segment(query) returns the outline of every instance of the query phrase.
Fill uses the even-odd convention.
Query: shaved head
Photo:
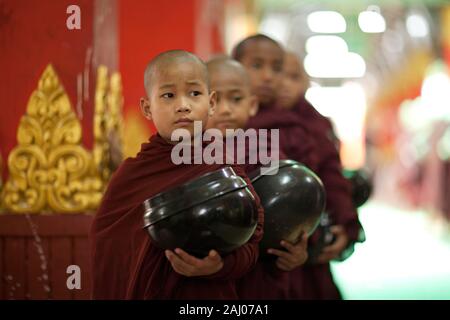
[[[255,34],[257,35],[250,36],[242,40],[236,45],[232,51],[232,57],[237,60],[241,61],[248,47],[252,44],[259,42],[268,42],[279,48],[282,52],[284,50],[283,49],[279,43],[271,38],[265,35],[261,34]]]
[[[302,62],[296,54],[292,52],[287,52],[285,56],[283,68],[283,76],[282,85],[278,93],[278,106],[286,109],[290,109],[297,105],[299,100],[304,96],[309,86],[309,78],[307,74],[304,69]]]
[[[148,97],[150,94],[153,82],[155,76],[169,67],[177,64],[192,63],[198,64],[201,69],[204,76],[204,80],[209,90],[209,81],[208,72],[205,64],[200,58],[193,54],[187,51],[181,50],[171,50],[162,53],[158,55],[149,62],[145,70],[144,75],[144,84]]]
[[[230,72],[236,74],[244,81],[245,85],[251,86],[250,79],[248,74],[245,68],[242,64],[228,56],[220,56],[215,58],[214,58],[207,62],[207,67],[209,74],[220,73],[225,73]]]
[[[228,129],[241,129],[245,128],[249,118],[255,115],[258,109],[258,105],[256,96],[252,94],[251,79],[245,67],[237,61],[227,56],[221,56],[210,60],[207,64],[208,71],[211,81],[211,88],[216,94],[217,100],[216,111],[212,117],[208,120],[208,128],[212,128],[219,129],[225,137],[229,134]]]
[[[272,106],[276,98],[277,93],[282,77],[282,71],[284,56],[284,50],[276,41],[262,34],[258,34],[246,38],[237,44],[233,51],[232,57],[241,63],[246,69],[249,75],[251,83],[252,91],[257,97],[261,106]]]

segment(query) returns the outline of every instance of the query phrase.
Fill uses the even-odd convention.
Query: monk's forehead
[[[194,80],[199,81],[207,86],[208,86],[208,78],[207,71],[205,65],[201,62],[195,59],[188,57],[177,57],[172,59],[165,59],[155,64],[151,74],[151,83],[155,84],[157,81],[160,85],[161,82],[170,83],[174,83],[182,81],[189,81]]]
[[[249,41],[245,45],[243,49],[243,57],[249,54],[254,55],[271,55],[274,59],[283,60],[284,58],[284,51],[280,46],[273,42],[265,39],[254,39]]]
[[[212,61],[207,64],[208,70],[212,85],[225,82],[243,86],[250,86],[249,76],[248,75],[245,68],[241,64],[236,61],[229,59],[225,60],[220,60]]]
[[[178,59],[171,61],[166,61],[162,62],[157,66],[156,66],[154,74],[159,76],[163,76],[177,74],[182,77],[188,74],[192,76],[193,75],[204,78],[206,71],[204,66],[200,62],[190,59],[180,58],[182,59]]]

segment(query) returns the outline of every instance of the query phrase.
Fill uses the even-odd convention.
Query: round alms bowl
[[[231,167],[226,167],[219,170],[208,173],[165,192],[156,195],[143,203],[144,213],[144,225],[151,237],[154,244],[162,249],[171,249],[180,248],[195,256],[206,256],[210,250],[215,249],[221,254],[226,254],[238,248],[247,242],[254,233],[257,223],[257,209],[255,199],[244,179],[237,175]]]

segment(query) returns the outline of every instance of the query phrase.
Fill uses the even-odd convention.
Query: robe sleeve
[[[239,279],[255,267],[259,256],[259,242],[261,241],[263,234],[264,210],[260,202],[260,200],[253,187],[249,179],[241,167],[233,167],[236,173],[246,181],[250,190],[254,196],[256,201],[258,213],[258,219],[257,226],[253,235],[247,243],[224,257],[223,260],[224,264],[222,269],[216,273],[211,275],[202,277],[208,279],[233,280]]]
[[[343,175],[339,155],[333,142],[325,136],[320,141],[320,147],[321,159],[318,170],[318,174],[322,180],[326,191],[327,199],[326,206],[334,225],[340,225],[344,227],[351,242],[361,241],[361,235],[362,229],[355,206],[353,204],[351,194],[351,184]]]

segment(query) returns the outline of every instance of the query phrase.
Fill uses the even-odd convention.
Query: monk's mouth
[[[193,123],[193,120],[187,119],[182,119],[178,120],[174,123],[177,125],[189,125]]]
[[[228,120],[222,120],[224,121],[220,121],[216,122],[216,125],[222,127],[234,127],[235,123],[234,121]]]
[[[271,86],[259,86],[261,87],[257,87],[257,92],[262,92],[269,93],[271,94],[274,90]]]
[[[289,101],[293,98],[287,95],[279,95],[278,99],[282,101]]]
[[[274,96],[274,91],[271,87],[267,87],[263,86],[265,87],[258,87],[256,90],[256,94],[259,96],[267,97],[271,97]]]

